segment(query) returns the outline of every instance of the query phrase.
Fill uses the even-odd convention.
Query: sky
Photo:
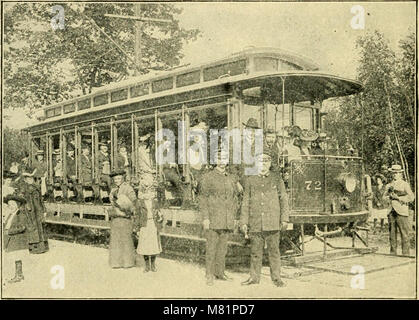
[[[351,78],[356,78],[357,54],[355,43],[358,37],[375,30],[382,32],[389,41],[392,48],[397,49],[398,41],[406,36],[409,28],[415,30],[416,9],[415,2],[395,3],[367,3],[363,2],[351,3],[265,3],[261,2],[247,3],[216,3],[188,3],[177,5],[183,8],[183,12],[179,17],[181,25],[186,28],[199,28],[203,35],[196,41],[185,46],[183,63],[199,63],[225,57],[250,46],[261,47],[277,47],[294,52],[314,60],[324,70]],[[362,5],[365,10],[365,30],[351,28],[351,21],[355,14],[351,13],[351,8],[355,5]]]

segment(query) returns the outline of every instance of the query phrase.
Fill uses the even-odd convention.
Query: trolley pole
[[[110,14],[106,14],[103,16],[114,18],[128,19],[135,20],[135,41],[134,50],[135,60],[134,58],[135,64],[135,75],[137,76],[141,74],[142,56],[141,44],[142,38],[142,22],[151,22],[170,23],[172,20],[162,19],[158,19],[146,18],[141,16],[141,3],[134,3],[134,10],[135,16],[130,16]]]

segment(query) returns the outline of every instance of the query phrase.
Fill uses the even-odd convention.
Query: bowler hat
[[[14,179],[17,175],[17,174],[12,172],[8,170],[6,170],[5,172],[4,170],[3,177],[5,179],[9,179],[7,178]]]
[[[394,173],[398,172],[402,172],[404,171],[400,165],[392,165],[391,168],[388,169],[389,172],[393,172]]]
[[[255,118],[249,118],[247,122],[248,123],[243,123],[243,125],[245,125],[247,127],[256,129],[260,129],[258,122]]]
[[[276,133],[273,127],[271,126],[267,126],[266,130],[265,131],[266,134],[272,133],[274,134]]]
[[[103,145],[104,146],[108,146],[108,143],[105,141],[101,141],[97,144],[100,146]]]
[[[25,198],[22,197],[14,194],[8,194],[10,195],[6,195],[3,199],[3,202],[6,203],[7,203],[12,200],[13,201],[19,202],[21,204],[27,203],[26,202]]]
[[[116,171],[112,171],[110,175],[110,177],[112,177],[119,176],[119,175],[123,176],[125,175],[125,171],[123,170],[114,170]]]

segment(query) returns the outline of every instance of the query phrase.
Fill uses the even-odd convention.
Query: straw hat
[[[304,129],[301,133],[299,137],[300,140],[305,141],[311,142],[316,140],[318,138],[318,134],[315,132],[310,130]]]
[[[388,169],[389,172],[398,173],[398,172],[402,172],[404,171],[400,165],[392,165],[391,168]]]

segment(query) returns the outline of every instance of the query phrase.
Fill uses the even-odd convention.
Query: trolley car
[[[256,118],[263,128],[274,127],[278,136],[284,135],[284,127],[294,125],[317,132],[322,130],[322,104],[325,99],[356,94],[363,89],[359,82],[322,72],[315,63],[291,53],[272,48],[252,48],[213,62],[193,67],[185,67],[163,73],[138,77],[102,87],[92,93],[44,108],[44,119],[37,124],[27,128],[31,141],[30,161],[34,165],[36,161],[35,155],[38,150],[44,150],[47,170],[46,178],[46,223],[105,229],[109,229],[106,194],[108,187],[100,178],[99,157],[99,142],[106,141],[109,145],[110,168],[117,168],[118,144],[122,141],[130,150],[129,173],[134,188],[142,175],[141,153],[146,137],[154,148],[160,144],[157,133],[162,128],[170,128],[186,145],[180,149],[176,144],[176,153],[187,153],[189,130],[196,124],[203,121],[211,128],[243,129],[243,124],[250,118]],[[368,213],[368,202],[365,196],[369,178],[364,174],[362,157],[325,154],[289,161],[288,189],[291,209],[288,241],[293,254],[304,254],[304,234],[310,233],[325,240],[326,236],[345,227],[354,238],[358,234],[356,226],[366,220]],[[202,219],[191,195],[191,169],[189,163],[171,166],[171,174],[178,175],[182,190],[180,195],[166,177],[167,168],[154,160],[152,173],[161,181],[165,181],[161,195],[161,211],[164,217],[162,237],[163,251],[193,256],[202,254],[204,239],[202,232]],[[240,235],[235,234],[231,239],[228,257],[239,257],[247,251],[240,239]],[[67,152],[74,147],[74,174],[69,176]],[[81,146],[87,147],[91,170],[86,173]],[[55,158],[61,158],[61,175],[54,174]],[[184,130],[178,131],[177,124],[183,119]]]

